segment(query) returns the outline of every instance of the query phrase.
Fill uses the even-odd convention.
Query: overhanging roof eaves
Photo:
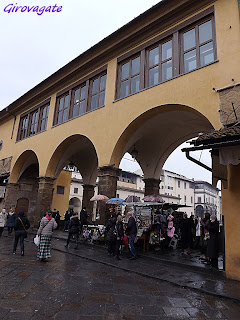
[[[218,149],[226,147],[235,146],[240,145],[240,140],[234,140],[230,141],[222,142],[216,143],[218,142],[199,146],[187,148],[183,148],[181,151],[183,152],[194,151],[208,149]]]

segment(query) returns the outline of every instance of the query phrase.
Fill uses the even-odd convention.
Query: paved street
[[[126,271],[129,264],[129,270],[142,263],[143,257],[135,261],[130,261],[125,258],[121,261],[114,261],[108,258],[105,251],[86,245],[81,244],[76,256],[71,246],[68,253],[64,248],[64,244],[62,240],[53,239],[52,260],[47,263],[41,263],[36,261],[36,247],[31,241],[31,236],[25,246],[26,253],[24,257],[20,256],[20,248],[15,256],[11,255],[13,240],[13,236],[8,237],[4,236],[0,240],[0,295],[1,299],[0,310],[0,319],[8,320],[12,319],[17,320],[64,319],[99,320],[106,319],[113,320],[124,319],[128,320],[203,319],[240,319],[240,304],[232,300],[206,294],[199,291],[181,287],[168,282],[141,275],[140,272]],[[103,256],[103,261],[96,262],[99,254]],[[153,261],[149,263],[145,262],[146,268],[151,268]],[[174,268],[168,272],[174,273]]]

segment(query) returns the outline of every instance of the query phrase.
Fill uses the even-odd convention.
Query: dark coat
[[[16,214],[14,212],[11,216],[11,214],[8,214],[7,219],[7,226],[10,227],[14,227],[16,218]]]
[[[115,228],[116,234],[117,237],[121,239],[124,235],[123,222],[121,221],[117,221],[116,224]]]
[[[25,231],[24,228],[25,226],[25,229],[28,229],[30,227],[30,223],[28,219],[24,216],[20,216],[22,217],[17,217],[17,219],[15,221],[14,228],[15,232],[24,231]],[[21,223],[20,218],[22,221],[22,223]],[[22,226],[24,225],[24,227]],[[23,223],[23,225],[22,224]]]
[[[133,234],[137,234],[137,227],[136,222],[134,218],[135,217],[130,217],[128,221],[127,227],[126,230],[126,234],[129,235]]]
[[[191,246],[192,238],[192,223],[191,218],[183,218],[180,226],[181,236],[181,240],[182,248],[186,248]]]
[[[69,233],[77,233],[79,232],[80,222],[77,215],[76,216],[72,216],[70,219],[69,228]]]
[[[207,225],[206,224],[206,228],[209,232],[209,234],[210,238],[207,241],[207,249],[206,256],[210,258],[211,259],[217,259],[219,255],[219,223],[216,219],[214,222],[209,221]]]
[[[116,241],[117,236],[116,235],[114,232],[116,223],[116,217],[113,217],[109,219],[106,225],[107,235],[107,240],[110,241]]]
[[[86,210],[81,210],[80,215],[80,219],[82,227],[83,225],[87,225],[88,224],[87,219],[88,215]]]

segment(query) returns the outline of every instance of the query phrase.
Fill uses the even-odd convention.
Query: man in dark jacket
[[[18,242],[20,238],[21,255],[24,256],[24,238],[25,238],[27,234],[26,230],[30,227],[30,223],[28,219],[24,216],[24,211],[19,211],[19,213],[14,225],[15,235],[15,239],[13,249],[13,254],[16,254],[16,250],[18,243]]]
[[[218,268],[219,247],[219,221],[218,223],[217,218],[214,214],[210,216],[210,219],[206,225],[206,228],[209,232],[209,238],[207,241],[207,249],[206,253],[207,257],[210,261],[211,265],[216,268]]]
[[[80,231],[79,226],[80,228],[80,222],[78,218],[78,214],[76,213],[74,213],[74,214],[70,219],[68,231],[68,235],[67,244],[66,243],[65,247],[68,247],[71,237],[73,237],[74,235],[76,245],[74,249],[77,249],[78,247],[79,231]]]
[[[130,260],[135,260],[137,258],[136,251],[134,245],[134,241],[136,237],[137,233],[137,227],[136,222],[133,216],[130,213],[129,217],[128,224],[127,223],[126,233],[129,237],[129,245],[130,253],[131,255]]]
[[[181,251],[184,255],[184,249],[187,249],[187,254],[190,255],[191,251],[192,235],[192,222],[191,218],[188,218],[187,213],[184,213],[180,228],[181,234]]]

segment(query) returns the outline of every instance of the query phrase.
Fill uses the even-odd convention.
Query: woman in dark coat
[[[10,209],[9,214],[8,212],[7,218],[8,234],[10,235],[12,232],[15,224],[16,216],[16,215],[13,210],[14,209]]]
[[[210,262],[213,267],[218,268],[219,245],[219,223],[215,215],[211,215],[210,220],[206,226],[206,230],[207,229],[209,233],[209,237],[210,237],[207,241],[207,250],[206,254]]]
[[[26,236],[26,230],[30,227],[30,223],[28,219],[24,216],[24,211],[19,211],[18,217],[17,218],[15,222],[14,228],[15,232],[15,239],[13,249],[13,254],[16,254],[16,250],[18,243],[18,242],[20,238],[21,255],[24,256],[24,239]]]
[[[68,247],[71,237],[74,236],[75,238],[75,242],[76,244],[74,249],[77,249],[78,247],[78,243],[80,228],[80,223],[77,212],[76,214],[75,212],[74,214],[70,219],[70,221],[68,229],[68,234],[67,245],[66,243],[65,247]]]
[[[180,228],[181,234],[181,252],[184,253],[184,249],[187,249],[187,254],[190,255],[190,250],[192,242],[192,223],[190,219],[191,218],[188,218],[186,213],[184,213]]]
[[[116,245],[115,250],[116,258],[117,260],[121,260],[119,254],[120,256],[120,247],[122,243],[123,235],[124,237],[124,232],[122,218],[121,214],[120,213],[117,217],[117,220],[115,228],[116,238]]]
[[[108,255],[111,256],[115,256],[115,249],[116,245],[117,237],[114,231],[115,230],[116,220],[116,216],[115,214],[111,216],[111,217],[108,221],[106,225],[107,234],[108,246]]]

